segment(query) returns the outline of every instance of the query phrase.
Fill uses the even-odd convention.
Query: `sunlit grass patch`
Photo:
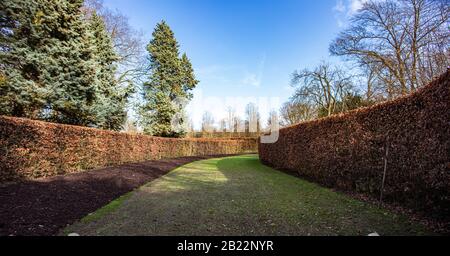
[[[348,196],[278,171],[261,164],[257,155],[247,155],[194,162],[179,168],[139,189],[122,207],[109,206],[86,218],[97,221],[83,221],[72,227],[82,234],[105,235],[366,235],[373,232],[377,232],[382,235],[418,235],[428,233],[424,227],[390,211],[352,198]]]

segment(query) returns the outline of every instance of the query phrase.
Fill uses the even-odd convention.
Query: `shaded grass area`
[[[419,224],[411,222],[405,217],[357,200],[345,195],[275,170],[260,163],[256,155],[242,156],[206,160],[188,164],[177,169],[164,176],[145,185],[128,197],[119,199],[117,203],[98,212],[69,227],[65,232],[74,232],[84,235],[366,235],[373,232],[377,232],[382,235],[419,235],[428,234],[425,228]]]
[[[222,156],[198,156],[153,160],[137,163],[133,163],[93,170],[67,175],[56,176],[0,186],[0,236],[19,235],[54,235],[59,233],[61,229],[95,211],[119,197],[156,179],[181,166],[190,162]]]
[[[132,195],[132,192],[130,192],[125,194],[114,200],[108,204],[94,212],[86,216],[82,219],[81,218],[81,222],[86,223],[88,223],[96,220],[101,218],[111,212],[112,212],[122,205],[122,203]]]

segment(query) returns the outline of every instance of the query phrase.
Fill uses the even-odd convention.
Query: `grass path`
[[[410,223],[406,218],[319,186],[261,165],[256,155],[249,155],[200,161],[185,165],[123,197],[67,228],[64,232],[75,232],[81,235],[366,235],[372,232],[377,232],[382,235],[418,235],[426,233],[424,228],[416,223]]]

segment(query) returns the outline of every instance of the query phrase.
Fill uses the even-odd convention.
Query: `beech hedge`
[[[449,71],[430,84],[410,95],[391,101],[339,115],[294,125],[280,130],[279,140],[273,144],[259,144],[259,155],[262,163],[276,168],[298,173],[300,176],[322,185],[344,191],[355,192],[368,195],[375,199],[379,199],[384,169],[384,158],[388,147],[386,176],[384,190],[384,200],[424,213],[431,217],[443,218],[448,223],[450,214],[450,73]]]
[[[78,172],[89,169],[118,165],[125,163],[176,157],[250,153],[257,151],[257,139],[178,139],[164,138],[115,132],[76,126],[58,124],[13,117],[0,116],[0,183],[27,179],[31,179]]]

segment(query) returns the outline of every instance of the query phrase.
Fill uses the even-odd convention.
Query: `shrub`
[[[255,139],[180,139],[160,138],[148,136],[122,133],[68,125],[64,125],[11,117],[0,116],[0,182],[15,181],[23,179],[36,178],[78,172],[88,169],[117,165],[129,162],[135,162],[165,158],[227,154],[236,154],[256,152],[257,144]]]
[[[275,144],[259,144],[259,154],[262,162],[273,167],[297,172],[302,176],[325,186],[342,190],[363,193],[378,199],[380,194],[384,165],[385,148],[389,147],[388,163],[384,194],[385,200],[397,203],[414,210],[429,213],[431,217],[437,217],[449,220],[450,212],[450,126],[450,71],[417,92],[396,100],[357,110],[344,114],[303,123],[280,130],[280,138]]]

